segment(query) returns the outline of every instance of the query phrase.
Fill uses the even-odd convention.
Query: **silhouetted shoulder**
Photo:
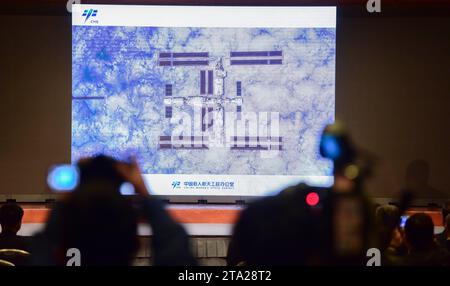
[[[307,194],[313,191],[323,192],[324,189],[311,188],[299,185],[287,189],[275,196],[263,198],[250,204],[242,213],[235,227],[234,234],[230,247],[229,260],[230,264],[236,264],[243,261],[248,265],[294,265],[305,264],[311,253],[321,242],[319,233],[324,217],[311,209],[305,202]]]

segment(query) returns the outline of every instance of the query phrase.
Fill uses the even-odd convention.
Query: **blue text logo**
[[[174,190],[175,188],[180,186],[180,181],[173,181],[172,184]]]
[[[84,18],[85,16],[85,22],[91,17],[96,17],[97,15],[98,10],[89,9],[85,9],[82,15]]]

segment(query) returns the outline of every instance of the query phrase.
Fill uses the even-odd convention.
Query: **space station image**
[[[210,28],[162,27],[103,27],[73,26],[72,161],[101,152],[124,160],[131,154],[136,156],[144,174],[151,174],[302,175],[326,176],[332,173],[332,163],[322,158],[317,151],[321,132],[326,124],[334,121],[335,99],[335,28]]]
[[[181,106],[189,105],[200,114],[200,120],[195,121],[196,126],[184,134],[178,135],[161,135],[159,146],[162,149],[193,149],[226,148],[233,150],[247,150],[252,151],[256,150],[273,151],[282,150],[282,139],[279,135],[278,113],[272,113],[272,118],[268,118],[266,112],[261,112],[255,116],[246,116],[242,109],[245,96],[245,84],[240,80],[232,82],[227,80],[228,66],[267,66],[269,70],[272,65],[283,65],[283,51],[232,51],[225,57],[211,57],[208,52],[159,52],[158,65],[163,68],[198,67],[199,88],[196,94],[188,96],[178,96],[173,93],[173,82],[165,85],[164,93],[165,118],[170,120]],[[246,121],[255,120],[254,124],[246,124]],[[242,121],[242,124],[236,124],[236,121]],[[264,152],[265,157],[270,155]],[[229,87],[234,85],[234,90]],[[256,123],[256,128],[251,129]]]

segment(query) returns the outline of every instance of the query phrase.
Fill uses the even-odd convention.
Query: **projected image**
[[[72,96],[72,160],[101,153],[124,159],[135,154],[144,174],[148,174],[149,181],[159,190],[164,189],[168,192],[192,186],[215,184],[224,185],[226,190],[243,190],[235,184],[242,184],[260,194],[277,187],[299,182],[301,178],[331,178],[332,163],[319,155],[319,139],[325,125],[334,121],[335,99],[335,53],[336,27],[301,27],[297,28],[249,27],[174,27],[122,24],[107,25],[100,22],[103,10],[99,7],[94,18],[79,17],[79,24],[72,26],[73,91]],[[211,182],[220,177],[220,182]]]
[[[318,155],[318,141],[323,127],[334,120],[335,60],[335,28],[178,28],[73,26],[73,100],[72,159],[104,152],[120,159],[136,153],[144,173],[282,175],[330,175],[332,165]]]

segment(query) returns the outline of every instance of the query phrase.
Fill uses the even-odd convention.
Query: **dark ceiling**
[[[241,5],[248,5],[275,6],[282,5],[287,6],[302,5],[307,6],[316,5],[320,6],[331,5],[336,5],[347,14],[352,15],[359,15],[367,13],[365,7],[368,0],[5,0],[0,6],[0,13],[7,14],[62,14],[67,13],[66,8],[67,1],[81,1],[82,4],[130,4],[141,5],[145,4],[166,5]],[[383,14],[426,14],[430,13],[434,15],[450,16],[450,0],[381,0]]]

